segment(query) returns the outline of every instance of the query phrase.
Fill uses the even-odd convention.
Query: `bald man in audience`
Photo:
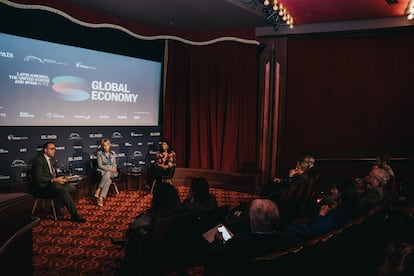
[[[251,232],[247,233],[237,233],[230,239],[224,242],[221,233],[217,231],[216,239],[212,246],[207,252],[206,257],[207,263],[206,268],[207,275],[214,274],[218,271],[222,271],[228,274],[237,274],[244,271],[243,266],[247,264],[249,260],[255,257],[261,256],[287,249],[293,246],[293,239],[291,235],[278,230],[278,226],[280,219],[279,210],[275,202],[268,199],[256,199],[252,201],[249,211],[250,224]]]

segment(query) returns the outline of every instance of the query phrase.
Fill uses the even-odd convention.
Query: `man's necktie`
[[[50,168],[51,172],[53,178],[56,178],[56,172],[54,166],[53,168],[53,164],[52,159],[49,159]]]

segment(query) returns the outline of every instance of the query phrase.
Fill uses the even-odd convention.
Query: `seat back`
[[[57,221],[56,209],[55,208],[55,203],[54,201],[56,197],[56,192],[54,188],[46,187],[47,188],[42,188],[37,185],[34,180],[31,169],[29,169],[26,175],[29,186],[29,192],[34,198],[34,200],[31,213],[33,215],[36,209],[39,200],[46,200],[50,201],[50,203],[54,219],[54,221]]]
[[[163,175],[161,175],[161,180],[162,182],[166,182],[172,185],[173,185],[172,180],[173,177],[175,173],[175,167],[172,167],[167,170],[167,174]],[[150,193],[152,194],[156,185],[157,179],[155,178],[154,177],[151,184]],[[154,169],[154,168],[150,166],[149,169],[149,173],[152,174],[154,173],[150,171]]]
[[[98,170],[98,164],[97,159],[90,159],[89,163],[90,167],[91,181],[93,184],[99,183],[101,179],[101,174]]]
[[[34,198],[43,199],[52,199],[56,197],[56,195],[54,189],[46,188],[42,188],[38,186],[34,180],[32,173],[32,170],[29,170],[26,175],[29,186],[29,192],[32,194]]]
[[[94,191],[98,186],[102,178],[102,174],[101,173],[98,169],[98,163],[97,159],[90,159],[89,163],[90,167],[90,172],[91,184],[89,189],[89,194],[92,195]],[[114,186],[116,194],[119,194],[118,186],[116,185],[121,182],[122,172],[121,168],[117,167],[118,174],[116,177],[110,178],[112,179],[112,183]]]
[[[168,174],[167,175],[163,175],[162,178],[163,179],[170,179],[174,177],[175,171],[175,167],[171,167],[168,171]]]
[[[333,272],[331,271],[339,266],[334,265],[337,259],[336,252],[338,251],[341,235],[338,230],[335,229],[322,236],[314,238],[310,240],[303,245],[303,253],[300,260],[299,259],[298,267],[300,267],[299,271],[300,275],[309,274],[314,274],[323,275],[328,272]]]
[[[98,169],[98,164],[97,159],[90,159],[89,163],[90,171],[90,181],[89,194],[92,195],[95,189],[101,180],[102,175],[101,174],[97,169]]]
[[[90,159],[89,164],[90,165],[91,179],[92,183],[95,184],[100,182],[102,176],[99,170],[98,169],[98,163],[97,159]],[[117,167],[118,174],[119,175],[111,179],[115,182],[120,182],[121,180],[122,173],[121,168]]]
[[[121,168],[117,167],[118,176],[117,174],[117,176],[112,178],[112,181],[115,182],[120,182],[122,179],[122,172]]]
[[[34,179],[33,181],[32,171],[30,170],[28,170],[26,174],[26,178],[28,183],[29,191],[32,195],[33,194],[36,187],[35,186]]]
[[[285,251],[277,251],[271,254],[257,257],[253,258],[248,262],[247,267],[243,267],[244,271],[241,272],[248,273],[251,275],[269,275],[270,272],[278,272],[274,274],[282,276],[293,276],[298,275],[298,266],[301,255],[303,250],[303,246],[295,246]]]

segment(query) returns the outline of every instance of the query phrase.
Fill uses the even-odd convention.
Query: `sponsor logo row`
[[[8,134],[10,135],[7,135],[7,140],[12,141],[18,141],[27,140],[30,138],[27,136],[20,136],[12,134]],[[41,134],[40,137],[41,140],[56,140],[58,139],[58,135],[54,134]],[[67,139],[72,140],[78,140],[82,139],[81,135],[78,133],[73,132],[75,133],[70,133]],[[101,133],[91,133],[87,136],[91,139],[103,138],[105,136]],[[119,132],[113,132],[111,136],[112,139],[122,139],[123,135]],[[144,133],[130,132],[129,135],[131,137],[144,137]],[[150,132],[148,137],[158,137],[161,135],[160,132]]]

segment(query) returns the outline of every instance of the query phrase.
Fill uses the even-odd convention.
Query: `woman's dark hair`
[[[201,203],[206,204],[209,202],[210,196],[209,185],[207,179],[203,177],[197,177],[192,179],[190,186],[191,190],[193,194],[194,200]]]
[[[163,144],[161,143],[166,143],[168,145],[168,149],[167,152],[170,153],[173,151],[171,145],[171,143],[169,141],[165,140],[161,140],[161,142],[159,143]]]
[[[181,204],[180,198],[177,190],[175,187],[168,183],[157,181],[156,185],[154,189],[153,197],[151,205],[151,212],[156,216],[165,216],[175,214],[180,210]]]

